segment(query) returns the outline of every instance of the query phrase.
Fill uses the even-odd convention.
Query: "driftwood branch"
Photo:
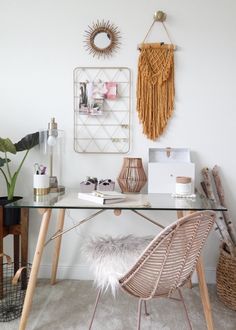
[[[225,196],[224,191],[221,180],[219,172],[219,167],[216,165],[215,165],[212,171],[212,173],[215,183],[216,188],[220,203],[225,207],[227,208],[225,200]],[[229,234],[236,248],[236,230],[233,224],[228,211],[223,211],[223,213],[224,219],[228,229]]]
[[[214,225],[214,229],[216,233],[221,241],[224,241],[224,237],[220,227],[221,227],[219,222],[219,224],[218,225],[218,221],[221,221],[217,219],[219,218],[216,218]],[[207,190],[206,187],[205,182],[201,182],[202,192],[203,190],[202,194],[206,197],[204,198],[208,198]]]
[[[202,184],[203,190],[205,190],[207,197],[212,200],[217,204],[220,204],[220,199],[219,199],[214,179],[212,174],[209,168],[203,168],[202,170],[202,174],[204,182],[204,184]],[[221,240],[222,238],[231,254],[234,255],[235,250],[235,246],[234,243],[229,234],[227,225],[225,222],[224,216],[222,211],[218,211],[220,212],[217,212],[217,216],[216,223],[219,229],[218,233],[220,233]]]

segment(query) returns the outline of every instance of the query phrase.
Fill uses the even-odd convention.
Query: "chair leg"
[[[142,304],[143,300],[141,299],[139,299],[138,308],[138,319],[137,326],[137,330],[140,330],[141,320],[141,314]]]
[[[149,312],[148,314],[147,308],[147,304],[146,300],[144,300],[145,314],[145,316],[149,316],[150,314]]]
[[[185,303],[184,300],[182,293],[180,289],[178,289],[179,294],[180,298],[181,301],[184,307],[185,312],[186,316],[189,326],[190,330],[192,330],[192,326],[189,318],[187,308]]]
[[[89,330],[93,327],[92,326],[94,319],[97,307],[101,294],[101,289],[99,289],[96,299],[93,312],[91,322],[90,320]]]

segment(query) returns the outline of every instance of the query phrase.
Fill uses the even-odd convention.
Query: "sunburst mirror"
[[[93,57],[97,56],[98,58],[103,57],[108,57],[112,56],[115,51],[120,47],[120,32],[116,26],[109,21],[103,21],[105,20],[100,21],[98,20],[90,26],[88,26],[88,30],[85,31],[85,47],[88,52],[93,55]]]

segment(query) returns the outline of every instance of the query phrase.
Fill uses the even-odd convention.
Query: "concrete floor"
[[[91,316],[96,295],[96,291],[91,281],[61,280],[54,286],[50,286],[48,280],[39,280],[34,298],[33,304],[27,326],[27,330],[55,330],[66,329],[71,330],[76,329],[87,330]],[[114,299],[109,292],[103,296],[97,310],[94,323],[93,330],[129,330],[136,329],[136,320],[137,300],[122,292]],[[141,330],[173,329],[180,330],[188,329],[188,325],[186,321],[185,315],[181,304],[175,301],[161,298],[148,303],[148,308],[151,315],[148,317],[142,316]],[[236,330],[236,312],[229,309],[220,302],[217,297],[215,287],[211,285],[209,291],[213,314],[215,330]],[[183,292],[188,309],[191,322],[194,330],[202,330],[206,328],[198,287],[196,285],[192,290],[185,288]],[[13,330],[18,329],[19,323],[19,319],[13,321],[4,323],[0,323],[0,330]]]

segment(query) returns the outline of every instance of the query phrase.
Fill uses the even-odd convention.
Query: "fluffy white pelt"
[[[96,286],[106,291],[110,286],[112,292],[114,295],[119,285],[119,280],[135,263],[140,255],[151,241],[154,238],[150,236],[142,237],[136,237],[131,235],[113,238],[108,236],[102,237],[91,238],[86,242],[82,248],[82,254],[87,260],[94,275],[94,281]]]

